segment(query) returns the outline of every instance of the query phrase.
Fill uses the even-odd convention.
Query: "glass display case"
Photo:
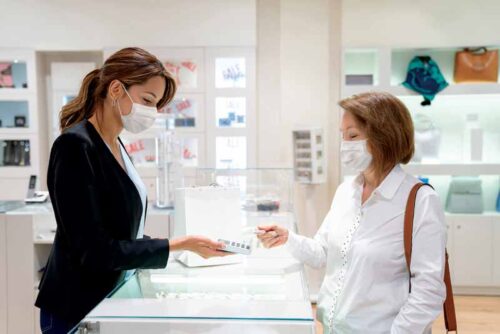
[[[243,264],[200,268],[187,268],[175,262],[170,262],[166,269],[139,271],[115,290],[111,295],[97,306],[82,322],[78,327],[78,333],[134,333],[138,332],[159,333],[167,332],[184,333],[233,333],[240,330],[246,333],[314,333],[314,321],[302,267],[292,261],[273,259],[250,259]]]
[[[293,197],[294,175],[293,169],[263,168],[256,169],[197,169],[195,175],[190,178],[186,175],[183,182],[185,186],[207,186],[215,184],[226,187],[230,187],[239,188],[242,207],[245,211],[250,212],[275,213],[284,212],[293,213]]]
[[[274,224],[296,230],[292,201],[293,169],[265,169],[231,170],[199,169],[186,180],[184,186],[203,186],[215,183],[240,188],[242,203],[241,228],[247,244],[251,245],[251,254],[245,257],[243,261],[235,264],[199,267],[187,267],[175,260],[176,256],[172,254],[165,269],[140,271],[123,283],[85,317],[76,329],[81,333],[134,333],[138,332],[159,333],[169,332],[182,333],[315,333],[315,327],[303,265],[293,258],[284,246],[271,249],[264,248],[253,232],[256,226]],[[273,210],[260,210],[256,202],[264,197],[271,198],[280,204]]]

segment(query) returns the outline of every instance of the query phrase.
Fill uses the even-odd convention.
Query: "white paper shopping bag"
[[[234,241],[238,241],[242,238],[240,194],[239,189],[235,188],[215,187],[193,187],[176,189],[175,201],[174,237],[179,237],[187,235],[199,235],[207,237],[213,240],[223,239]],[[236,255],[206,259],[194,253],[185,251],[179,254],[177,259],[186,265],[191,267],[227,264],[232,263],[237,263],[242,261],[242,255]]]

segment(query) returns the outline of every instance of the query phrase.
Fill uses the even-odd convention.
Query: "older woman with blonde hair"
[[[413,230],[411,272],[410,282],[404,251],[403,222],[406,204],[411,190],[419,180],[405,172],[400,165],[408,163],[414,154],[414,130],[410,113],[401,101],[388,93],[363,93],[339,102],[344,111],[341,124],[342,139],[339,159],[345,167],[358,174],[354,179],[348,179],[339,186],[334,197],[331,208],[314,238],[301,236],[278,226],[264,226],[258,227],[265,232],[258,236],[267,248],[285,244],[297,259],[317,268],[326,266],[326,274],[320,290],[318,305],[318,319],[322,322],[325,333],[373,334],[392,333],[430,333],[433,321],[439,316],[446,294],[445,285],[443,281],[445,258],[446,230],[443,210],[437,193],[431,187],[423,187],[418,193],[416,200]],[[411,294],[408,288],[411,281]]]

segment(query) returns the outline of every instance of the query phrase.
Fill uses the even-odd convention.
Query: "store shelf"
[[[500,175],[500,163],[472,163],[454,164],[450,163],[446,164],[434,164],[430,163],[426,164],[412,163],[407,165],[402,165],[402,167],[407,173],[420,176],[433,175],[458,176],[496,175]],[[357,174],[344,168],[343,175],[348,176],[356,176]]]
[[[0,136],[4,136],[2,135],[13,137],[19,137],[29,135],[36,135],[37,131],[34,129],[30,127],[16,127],[10,128],[0,127]]]
[[[492,211],[486,211],[480,214],[463,214],[455,213],[445,212],[446,217],[455,218],[470,218],[489,217],[493,217],[500,218],[500,212]]]
[[[491,83],[493,84],[469,84],[451,85],[439,93],[438,92],[437,99],[439,96],[454,95],[493,95],[495,94],[500,95],[500,84]],[[382,91],[390,93],[397,96],[418,96],[421,94],[410,90],[403,86],[389,86],[357,85],[355,86],[343,86],[343,96],[349,96],[371,91]]]
[[[27,100],[32,98],[36,96],[34,91],[31,89],[20,89],[4,88],[0,88],[0,101],[8,101]]]
[[[465,176],[472,175],[470,176],[483,175],[500,175],[500,163],[459,163],[455,164],[451,163],[438,164],[428,163],[426,164],[414,163],[401,166],[409,173],[415,175],[448,175]]]

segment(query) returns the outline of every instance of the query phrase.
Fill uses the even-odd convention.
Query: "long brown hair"
[[[60,129],[63,131],[84,119],[88,119],[93,115],[96,106],[106,98],[109,85],[114,80],[118,80],[124,84],[126,89],[133,85],[142,84],[151,78],[156,76],[160,76],[164,78],[166,83],[164,93],[157,105],[157,108],[161,108],[173,99],[176,91],[176,85],[175,80],[158,58],[141,48],[132,47],[119,50],[108,58],[101,69],[96,69],[87,74],[84,79],[78,95],[70,102],[63,107],[60,113]]]
[[[346,112],[350,112],[359,124],[366,132],[368,146],[373,157],[373,168],[377,177],[380,177],[395,165],[399,163],[407,164],[410,161],[414,153],[415,148],[414,143],[414,129],[412,119],[410,113],[402,101],[389,93],[381,92],[368,92],[347,98],[340,101],[339,104]]]

